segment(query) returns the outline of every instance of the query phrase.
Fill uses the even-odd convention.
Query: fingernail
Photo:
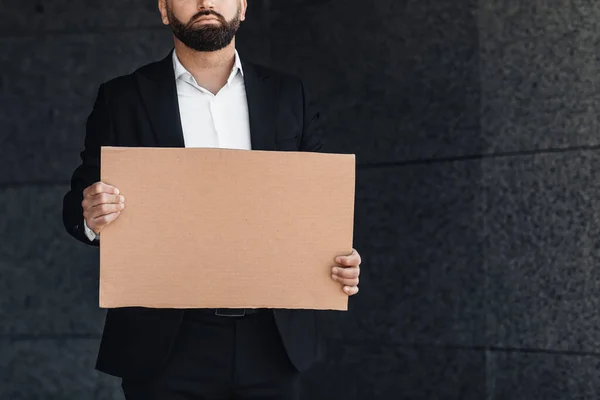
[[[335,261],[338,263],[341,263],[342,262],[342,258],[341,257],[337,257]]]
[[[338,274],[339,272],[339,268],[335,267],[332,269],[332,273],[334,274]]]
[[[125,200],[124,196],[120,196],[120,200],[122,204],[123,202],[124,204]]]
[[[118,189],[115,189],[115,194],[117,195],[121,194],[120,193]]]
[[[332,274],[332,276],[331,274],[332,279],[337,281],[338,277],[337,276]]]
[[[347,293],[350,292],[350,288],[348,287],[344,287],[344,291]]]

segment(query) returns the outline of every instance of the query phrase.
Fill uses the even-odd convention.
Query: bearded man
[[[273,151],[320,151],[324,143],[318,113],[310,112],[304,86],[300,79],[243,61],[235,48],[235,35],[246,14],[247,0],[159,0],[159,9],[163,23],[171,28],[175,46],[164,59],[141,67],[131,74],[113,79],[100,85],[93,109],[87,120],[85,142],[80,164],[73,173],[70,189],[64,198],[63,219],[66,230],[75,238],[91,246],[100,246],[102,230],[118,218],[128,203],[118,189],[100,181],[100,146],[155,147],[194,147]],[[299,399],[299,376],[319,359],[321,350],[316,312],[311,310],[258,309],[156,309],[133,307],[108,310],[96,366],[98,370],[121,378],[124,393],[127,400],[228,399]],[[343,255],[332,261],[332,277],[349,297],[358,292],[360,256],[355,250],[349,255]]]

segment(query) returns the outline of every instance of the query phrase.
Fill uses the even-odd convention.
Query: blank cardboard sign
[[[103,147],[101,155],[101,180],[116,187],[125,198],[126,207],[117,220],[102,230],[100,244],[100,307],[107,308],[135,306],[153,308],[271,308],[347,310],[348,299],[340,284],[330,279],[335,256],[350,254],[352,249],[355,185],[355,155],[189,148],[137,148]]]

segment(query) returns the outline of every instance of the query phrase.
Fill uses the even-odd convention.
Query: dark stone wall
[[[249,16],[238,39],[241,56],[302,76],[311,88],[329,136],[328,151],[358,155],[355,244],[364,257],[361,291],[346,314],[334,314],[328,330],[328,359],[305,376],[305,399],[396,399],[527,400],[597,399],[598,393],[600,275],[595,271],[600,233],[597,182],[600,92],[598,70],[600,6],[595,1],[403,0],[250,0]],[[70,2],[2,1],[0,26],[0,294],[0,399],[122,399],[116,380],[93,371],[104,314],[97,306],[98,252],[67,237],[60,219],[61,201],[84,141],[84,124],[100,82],[167,55],[171,45],[170,31],[161,26],[155,2],[136,0]]]

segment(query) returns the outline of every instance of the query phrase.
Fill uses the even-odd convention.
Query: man
[[[88,121],[82,163],[74,172],[70,190],[64,197],[63,218],[68,233],[83,242],[98,247],[103,229],[117,218],[127,202],[118,189],[100,181],[100,146],[207,147],[283,151],[319,151],[322,147],[322,137],[318,125],[318,114],[308,114],[303,86],[300,80],[241,60],[235,48],[235,34],[246,13],[247,0],[158,0],[163,23],[170,26],[174,35],[174,49],[164,60],[141,67],[133,73],[102,84]],[[97,362],[98,370],[121,378],[126,399],[298,399],[298,377],[320,357],[316,312],[311,310],[201,310],[152,309],[135,307],[108,310]],[[360,256],[354,251],[332,261],[332,277],[349,296],[358,292]]]

